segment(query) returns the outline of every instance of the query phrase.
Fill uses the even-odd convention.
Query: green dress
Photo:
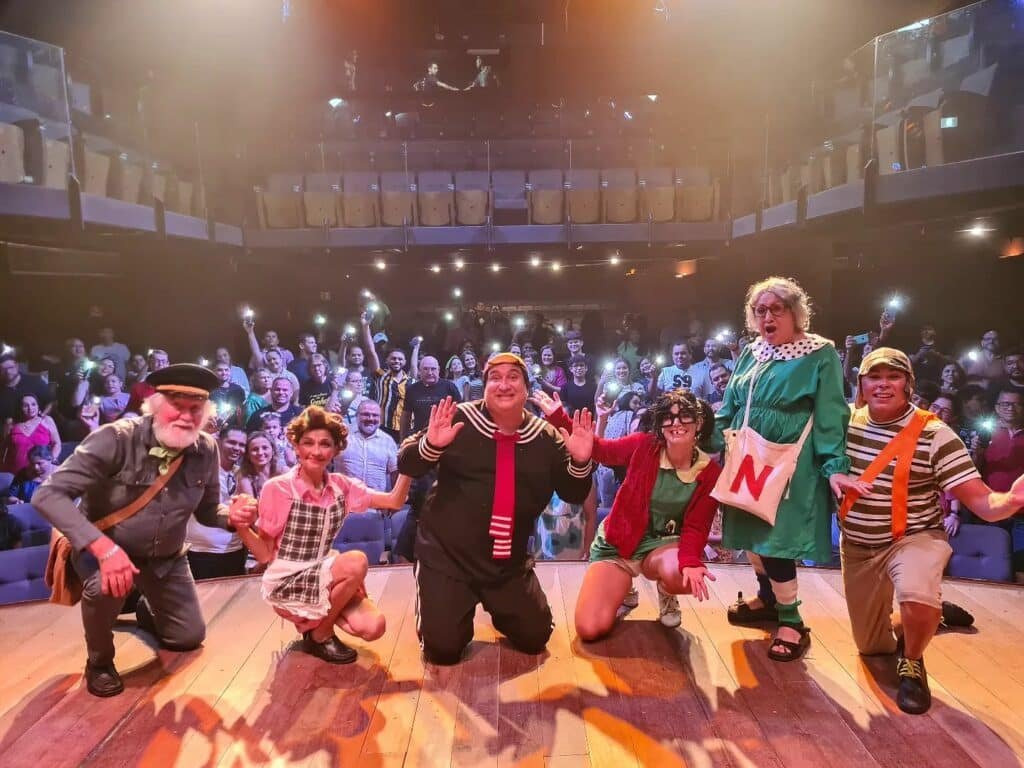
[[[732,549],[744,549],[767,557],[824,562],[831,561],[831,518],[833,502],[827,480],[832,474],[849,472],[850,462],[846,455],[846,434],[850,411],[843,395],[842,365],[832,343],[821,337],[809,333],[804,339],[774,347],[759,339],[748,346],[739,357],[717,415],[711,450],[720,450],[723,444],[722,429],[741,428],[751,377],[759,370],[754,386],[749,425],[767,440],[779,443],[796,443],[811,413],[815,417],[812,431],[802,450],[788,490],[779,507],[774,527],[741,509],[723,506],[723,546]]]

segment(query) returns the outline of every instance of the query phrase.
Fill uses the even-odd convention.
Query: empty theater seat
[[[303,198],[305,213],[305,219],[307,227],[337,227],[340,219],[341,199],[341,174],[322,172],[306,174]]]
[[[422,171],[417,175],[419,222],[420,226],[451,226],[454,221],[454,186],[451,173],[446,171]]]
[[[601,182],[603,202],[602,220],[609,223],[627,223],[636,221],[638,208],[638,190],[635,170],[631,168],[609,168],[601,171]]]
[[[43,157],[43,173],[42,186],[55,189],[66,189],[70,167],[71,150],[69,144],[62,140],[49,139],[44,136],[42,143]]]
[[[7,123],[0,123],[0,182],[14,184],[21,183],[25,176],[25,138],[23,130],[18,126]]]
[[[561,224],[564,219],[564,199],[563,174],[561,170],[555,169],[531,170],[528,178],[529,222],[535,224]]]
[[[490,193],[489,174],[485,171],[460,171],[455,174],[455,199],[457,223],[463,225],[478,226],[486,223],[490,212]]]
[[[272,174],[268,179],[267,190],[258,192],[258,212],[261,228],[297,228],[303,226],[304,219],[302,210],[303,196],[303,177],[298,174]]]
[[[526,173],[521,170],[496,170],[491,172],[491,183],[493,194],[492,202],[494,213],[494,220],[496,224],[517,224],[526,223],[528,219],[528,207],[526,187]]]
[[[378,176],[375,172],[360,171],[345,171],[342,176],[344,227],[371,227],[380,225],[379,192]]]
[[[141,191],[144,171],[141,165],[128,159],[127,155],[122,154],[112,163],[111,170],[110,189],[114,198],[130,203],[136,203],[140,202]]]
[[[381,174],[380,183],[381,210],[380,215],[381,224],[385,226],[397,226],[414,225],[418,224],[414,174],[401,171],[390,171]]]
[[[110,155],[84,146],[82,154],[84,171],[79,174],[83,184],[82,191],[88,194],[98,196],[107,196],[112,163]]]
[[[676,206],[679,220],[685,222],[711,221],[716,216],[717,200],[717,184],[713,182],[710,172],[707,168],[684,167],[676,170],[677,193],[676,198]]]
[[[638,170],[637,176],[640,189],[639,203],[640,207],[640,217],[641,221],[668,222],[674,220],[675,210],[675,190],[673,169],[665,167],[658,168],[642,168]]]
[[[599,175],[599,171],[595,169],[584,169],[574,168],[566,171],[565,176],[567,207],[569,220],[575,224],[596,223],[600,220],[601,213]]]

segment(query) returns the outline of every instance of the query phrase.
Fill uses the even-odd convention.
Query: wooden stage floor
[[[483,613],[477,615],[476,637],[467,660],[452,668],[423,666],[415,633],[411,568],[373,569],[366,584],[388,619],[387,634],[375,643],[360,644],[357,664],[335,667],[288,648],[297,635],[261,602],[256,578],[207,582],[199,587],[209,632],[204,648],[191,653],[154,652],[129,624],[117,632],[119,668],[125,676],[125,694],[104,701],[88,695],[81,678],[84,653],[79,611],[40,603],[0,609],[0,764],[6,768],[72,766],[506,766],[857,766],[980,766],[994,768],[1024,764],[1024,589],[958,582],[948,584],[946,595],[975,614],[977,631],[938,635],[926,657],[935,702],[929,714],[913,718],[898,711],[893,702],[895,678],[892,659],[864,662],[853,648],[838,572],[800,572],[802,611],[814,634],[809,656],[797,663],[777,664],[766,659],[766,633],[728,625],[724,607],[753,582],[746,566],[717,566],[711,602],[682,599],[683,627],[671,631],[658,624],[654,585],[639,579],[641,604],[604,642],[581,646],[570,623],[585,565],[542,563],[536,568],[555,613],[556,629],[545,656],[524,656],[499,639]]]

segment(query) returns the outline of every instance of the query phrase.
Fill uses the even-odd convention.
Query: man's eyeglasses
[[[1024,407],[1024,403],[1020,402],[1001,401],[996,403],[995,406],[997,408],[1020,408]]]
[[[756,317],[761,318],[766,317],[769,313],[774,317],[780,317],[789,308],[782,304],[773,304],[771,305],[758,305],[753,307],[753,312]]]

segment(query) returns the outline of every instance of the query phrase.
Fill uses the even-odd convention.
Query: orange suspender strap
[[[929,412],[916,409],[913,418],[886,446],[857,479],[867,483],[873,483],[880,473],[896,458],[891,491],[892,509],[892,532],[895,539],[901,538],[906,530],[910,472],[912,462],[918,439],[927,423],[936,417]],[[860,494],[853,490],[847,490],[839,509],[840,521],[845,518]]]

